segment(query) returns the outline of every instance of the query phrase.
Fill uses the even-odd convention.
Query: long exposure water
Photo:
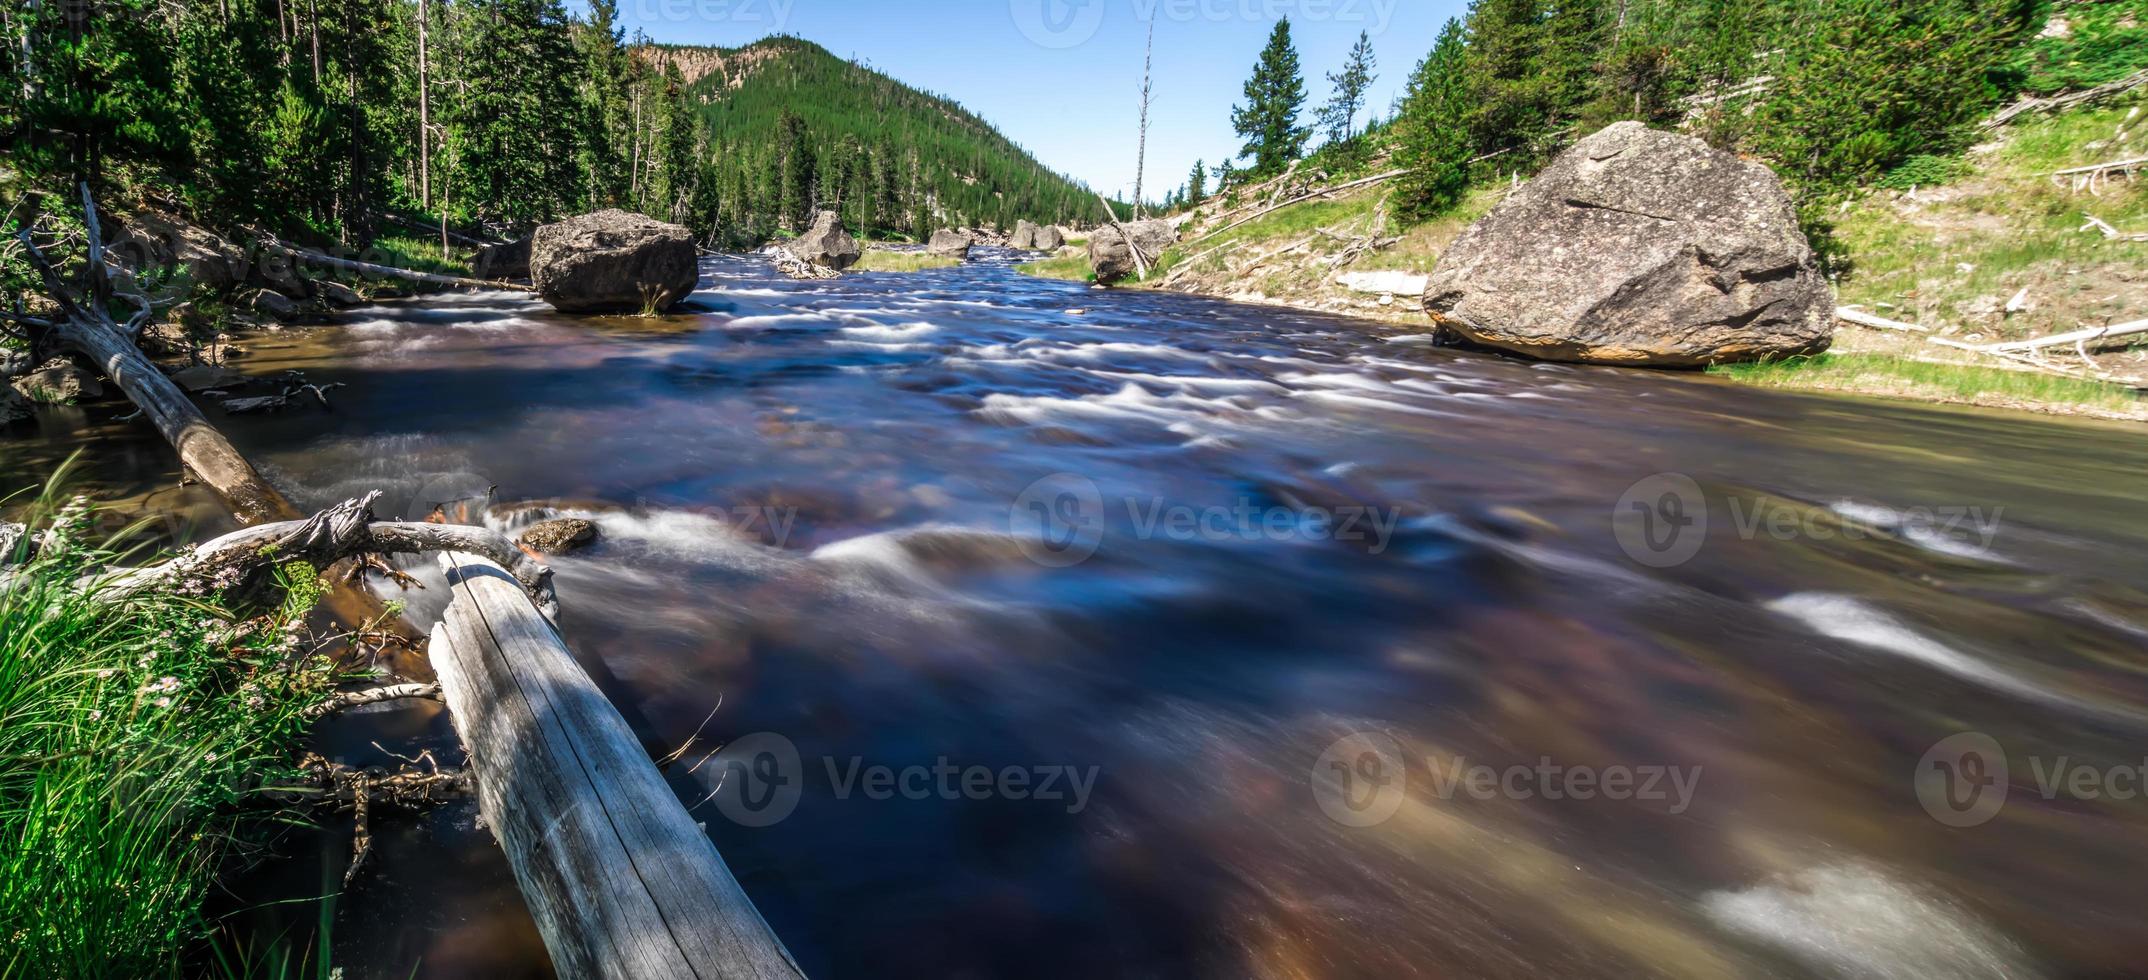
[[[668,775],[771,924],[812,977],[1877,976],[2097,975],[2137,971],[2148,952],[2148,786],[2133,778],[2148,755],[2148,445],[2133,427],[1745,389],[1694,376],[1533,364],[1436,349],[1389,325],[1183,296],[1032,280],[995,251],[959,269],[794,284],[751,257],[709,260],[695,309],[661,319],[564,317],[517,293],[453,295],[390,303],[255,342],[244,370],[334,383],[333,408],[219,422],[305,508],[381,489],[383,518],[464,509],[508,530],[545,516],[585,516],[601,528],[594,548],[554,558],[565,636],[658,756],[700,736]],[[544,976],[546,961],[496,848],[468,803],[376,820],[370,866],[334,904],[335,959],[353,976]],[[12,486],[94,435],[97,479],[135,498],[172,481],[153,435],[93,413],[9,446]],[[405,707],[345,718],[320,736],[327,750],[358,762],[454,744],[438,709]],[[349,843],[334,830],[299,837],[231,905],[334,892]],[[436,615],[440,580],[420,561],[412,617]],[[767,768],[702,758],[721,745],[750,746]]]

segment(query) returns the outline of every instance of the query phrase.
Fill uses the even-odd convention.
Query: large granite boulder
[[[1157,219],[1147,221],[1106,224],[1098,228],[1089,240],[1088,254],[1097,282],[1108,285],[1137,274],[1140,270],[1128,246],[1128,236],[1140,250],[1143,261],[1152,267],[1165,250],[1178,241],[1177,225],[1167,220]]]
[[[1036,228],[1029,247],[1039,250],[1048,251],[1056,250],[1065,244],[1065,237],[1057,226],[1047,225]]]
[[[530,274],[532,238],[524,238],[517,241],[506,243],[489,243],[479,247],[473,261],[473,274],[475,278],[495,281],[528,278]]]
[[[1023,219],[1018,221],[1009,243],[1010,247],[1018,249],[1031,250],[1036,248],[1036,240],[1039,227],[1031,221]]]
[[[169,269],[184,272],[187,284],[202,286],[213,292],[224,292],[245,279],[250,268],[246,251],[218,235],[174,215],[146,207],[136,213],[108,216],[104,224],[107,253],[119,270],[122,289],[141,291],[137,280]]]
[[[1833,296],[1799,227],[1790,198],[1769,168],[1714,149],[1696,139],[1621,121],[1580,141],[1463,233],[1440,258],[1425,288],[1425,304],[1443,337],[1550,360],[1609,364],[1688,367],[1825,351],[1832,337]]]
[[[665,311],[685,298],[698,282],[698,270],[691,232],[687,228],[618,209],[608,209],[540,226],[530,240],[530,271],[532,283],[541,297],[560,311],[580,313],[637,313],[646,310]]]
[[[967,258],[973,243],[972,236],[959,230],[943,229],[933,233],[928,241],[927,250],[931,254],[963,259]]]
[[[856,240],[844,230],[836,211],[819,211],[808,231],[787,243],[784,247],[796,258],[808,264],[838,271],[845,269],[856,263],[863,253]]]

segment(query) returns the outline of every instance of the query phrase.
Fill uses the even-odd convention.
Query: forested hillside
[[[78,181],[118,198],[163,200],[214,226],[256,225],[290,235],[362,245],[419,217],[511,233],[559,216],[616,205],[689,225],[706,241],[748,246],[796,223],[811,208],[840,206],[854,229],[917,232],[939,224],[1075,218],[1089,192],[1047,169],[962,108],[841,60],[806,42],[782,37],[730,53],[695,49],[740,69],[712,75],[680,50],[628,44],[615,22],[616,0],[594,0],[580,18],[552,0],[79,0],[11,8],[0,25],[0,125],[10,148],[1,182],[9,202],[37,207],[36,190],[69,198]]]
[[[1100,208],[1092,192],[1040,163],[981,119],[949,99],[921,92],[878,72],[837,58],[811,41],[778,36],[738,49],[655,46],[635,49],[643,61],[675,68],[706,124],[718,197],[751,239],[813,206],[838,208],[851,228],[922,236],[935,226],[987,223],[1009,228],[1016,220],[1069,221],[1096,217]]]

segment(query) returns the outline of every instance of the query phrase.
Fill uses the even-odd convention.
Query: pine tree
[[[1398,216],[1407,221],[1420,221],[1445,213],[1461,200],[1468,188],[1472,143],[1469,128],[1470,99],[1465,29],[1459,21],[1449,19],[1440,33],[1433,49],[1418,66],[1409,83],[1397,123],[1397,165],[1410,169],[1398,179],[1395,199]]]
[[[582,194],[585,206],[594,210],[626,203],[626,164],[620,146],[630,138],[627,132],[630,125],[626,97],[627,55],[622,45],[623,32],[616,24],[617,0],[590,0],[589,20],[575,34],[583,65],[580,85]]]
[[[1244,90],[1246,104],[1233,108],[1232,121],[1235,132],[1246,141],[1239,154],[1254,159],[1248,175],[1257,181],[1281,173],[1289,162],[1300,157],[1310,131],[1298,125],[1298,118],[1306,97],[1300,70],[1300,61],[1292,42],[1288,18],[1277,23]]]
[[[1207,172],[1203,161],[1197,159],[1190,174],[1187,186],[1187,197],[1189,201],[1197,204],[1207,197],[1206,188]]]
[[[1551,81],[1538,74],[1543,43],[1542,6],[1540,0],[1477,0],[1469,11],[1467,25],[1469,56],[1465,61],[1472,109],[1467,117],[1476,152],[1481,155],[1508,154],[1502,165],[1529,170],[1535,163],[1534,152],[1543,145],[1548,120],[1546,106]]]
[[[1377,77],[1374,73],[1377,63],[1367,32],[1361,31],[1360,37],[1350,52],[1341,72],[1326,75],[1334,93],[1318,113],[1318,125],[1331,143],[1344,143],[1353,137],[1356,117],[1364,106],[1367,90]]]

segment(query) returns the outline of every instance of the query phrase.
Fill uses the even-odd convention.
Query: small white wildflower
[[[167,708],[171,706],[172,702],[172,698],[168,697],[161,697],[154,700],[152,703],[156,708]]]

